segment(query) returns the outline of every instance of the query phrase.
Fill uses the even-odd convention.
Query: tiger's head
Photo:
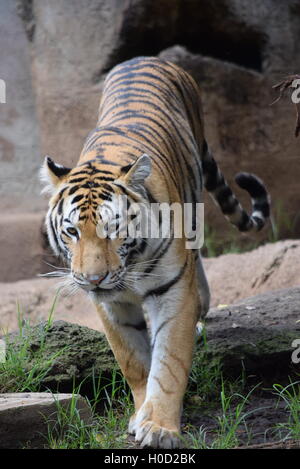
[[[146,202],[146,193],[145,180],[151,173],[151,161],[148,155],[144,154],[131,164],[122,167],[115,165],[107,166],[96,160],[87,161],[71,169],[55,163],[50,157],[46,157],[41,172],[41,178],[47,184],[43,192],[50,192],[49,209],[46,218],[47,231],[50,244],[56,255],[62,257],[69,267],[68,280],[75,288],[78,286],[103,298],[116,295],[128,285],[126,278],[130,265],[136,254],[141,255],[147,244],[144,238],[135,238],[128,233],[127,224],[131,205],[138,206]],[[124,199],[126,203],[126,210],[121,210],[120,206],[124,209]],[[136,215],[131,213],[130,219],[134,219]]]

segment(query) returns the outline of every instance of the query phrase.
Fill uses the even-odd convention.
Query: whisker
[[[70,271],[70,268],[63,267],[59,266],[56,266],[44,260],[43,259],[43,263],[44,263],[49,266],[55,268],[59,270],[63,270]]]
[[[41,274],[37,274],[38,277],[65,277],[69,275],[70,274],[64,271],[52,271],[50,272],[49,272]]]
[[[127,278],[134,280],[137,280],[141,278],[141,277],[145,277],[150,278],[150,277],[155,279],[159,279],[163,278],[163,274],[143,273],[145,272],[132,272],[133,276],[130,276],[130,274]],[[135,274],[136,276],[135,278],[134,276]]]

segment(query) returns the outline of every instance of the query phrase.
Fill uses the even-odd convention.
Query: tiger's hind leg
[[[210,304],[210,292],[209,287],[206,276],[203,266],[201,257],[199,252],[196,261],[196,274],[198,286],[198,289],[200,297],[200,309],[199,314],[200,320],[205,318],[208,312]]]
[[[135,413],[140,409],[145,399],[147,379],[150,368],[151,357],[150,350],[150,342],[147,327],[142,310],[141,305],[112,303],[105,305],[104,309],[96,305],[98,311],[105,329],[105,334],[125,378],[132,392],[135,408]],[[129,432],[132,433],[132,428],[135,417],[134,413],[129,424]]]
[[[199,319],[196,326],[196,330],[197,336],[201,337],[203,333],[204,324],[204,320],[208,312],[210,303],[210,293],[208,284],[206,276],[204,271],[200,253],[199,254],[196,260],[196,272],[198,287],[199,294],[200,296],[200,300]]]

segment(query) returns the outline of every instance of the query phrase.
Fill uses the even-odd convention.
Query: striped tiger
[[[152,203],[201,204],[204,186],[211,195],[229,221],[241,231],[260,231],[269,216],[270,208],[269,196],[262,182],[253,174],[241,173],[236,177],[237,184],[251,195],[253,210],[248,216],[227,184],[209,149],[204,136],[204,123],[199,88],[190,75],[174,64],[154,57],[138,57],[120,64],[112,69],[106,78],[100,103],[97,127],[88,135],[77,165],[71,169],[55,163],[50,157],[46,157],[42,170],[42,176],[51,195],[46,222],[48,237],[54,252],[69,262],[69,271],[62,271],[70,284],[87,292],[99,312],[109,343],[133,394],[135,411],[129,422],[129,431],[143,447],[175,448],[180,445],[180,424],[182,401],[190,371],[197,320],[205,316],[209,308],[210,293],[202,264],[199,249],[186,249],[186,236],[174,237],[174,218],[171,219],[168,238],[147,237],[99,235],[99,227],[115,223],[116,229],[123,223],[123,214],[118,212],[117,201],[121,196],[126,198],[128,206],[133,204],[142,205],[149,211]],[[165,223],[162,216],[157,221],[158,225]],[[108,216],[103,218],[103,208]]]

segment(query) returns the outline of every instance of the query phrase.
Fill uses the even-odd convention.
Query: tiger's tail
[[[250,215],[245,211],[228,185],[216,162],[209,151],[206,141],[202,151],[202,164],[205,188],[209,192],[213,199],[221,209],[226,218],[242,232],[254,231],[258,231],[262,229],[270,215],[270,197],[263,183],[259,178],[252,174],[246,173],[241,173],[237,174],[235,180],[238,185],[250,194],[252,202],[252,213]]]

